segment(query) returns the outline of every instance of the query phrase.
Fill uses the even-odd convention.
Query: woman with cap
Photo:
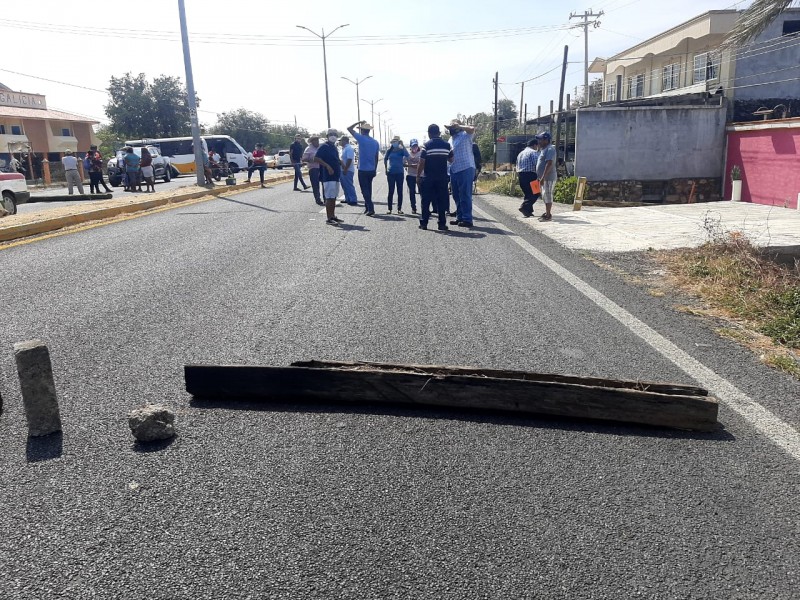
[[[412,214],[417,214],[416,203],[416,181],[421,154],[421,149],[416,138],[410,139],[410,150],[409,155],[405,162],[407,169],[406,181],[409,192],[409,197],[412,209]],[[398,213],[400,212],[399,205],[398,206]]]
[[[394,190],[397,189],[398,203],[398,214],[403,214],[402,210],[403,192],[404,164],[405,160],[410,157],[409,152],[405,149],[399,136],[394,136],[391,142],[391,146],[384,155],[384,161],[389,189],[387,198],[388,208],[388,214],[392,213]]]

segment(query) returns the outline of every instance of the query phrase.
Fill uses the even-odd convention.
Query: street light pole
[[[346,80],[352,83],[356,86],[357,98],[357,111],[358,121],[361,122],[360,115],[360,104],[359,89],[359,85],[373,76],[371,75],[359,81],[357,77],[355,81],[343,76],[341,78]]]
[[[323,28],[321,31],[321,35],[304,26],[296,25],[296,27],[308,31],[317,37],[322,40],[324,71],[327,118],[327,124],[328,128],[331,128],[330,108],[329,99],[326,52],[326,47],[325,40],[338,30],[349,25],[350,24],[345,24],[338,26],[332,31],[326,35]]]
[[[383,132],[381,128],[381,115],[385,114],[386,113],[390,111],[386,110],[385,110],[377,113],[378,117],[378,124],[379,142],[379,146],[383,147],[382,146],[383,138]]]
[[[205,174],[202,155],[203,151],[200,136],[200,131],[197,113],[197,107],[193,80],[193,76],[188,38],[184,0],[178,0],[179,13],[186,79],[187,93],[194,150],[197,185],[205,185]]]
[[[371,123],[373,126],[375,122],[375,118],[374,105],[379,102],[383,100],[382,97],[381,99],[375,100],[370,100],[364,99],[363,101],[371,105]]]

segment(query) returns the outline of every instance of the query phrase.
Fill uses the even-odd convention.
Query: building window
[[[6,129],[5,125],[1,124],[0,125],[0,135],[5,135],[6,133]]]
[[[23,135],[22,127],[19,125],[11,125],[11,135]]]
[[[627,97],[628,99],[644,97],[644,74],[638,74],[628,78],[627,83]]]
[[[661,69],[653,69],[651,73],[650,84],[650,94],[652,95],[657,94],[661,92],[662,73]]]
[[[681,63],[675,63],[673,64],[664,66],[662,72],[662,91],[666,91],[676,89],[681,87],[680,81],[681,71]]]
[[[693,79],[694,83],[698,83],[706,81],[713,81],[718,79],[720,59],[719,52],[705,52],[707,53],[698,54],[694,56]]]
[[[68,128],[62,128],[61,131],[61,136],[66,137],[71,137],[72,135],[71,130]]]
[[[606,101],[616,101],[616,84],[608,84],[606,87]]]
[[[787,20],[783,22],[783,26],[782,35],[791,35],[800,32],[800,20]]]

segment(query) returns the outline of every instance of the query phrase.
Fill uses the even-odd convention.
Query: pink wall
[[[733,165],[739,165],[742,172],[742,201],[796,208],[798,195],[800,191],[800,125],[788,128],[743,131],[729,131],[725,173],[725,184],[724,199],[730,199],[731,195],[730,173]]]

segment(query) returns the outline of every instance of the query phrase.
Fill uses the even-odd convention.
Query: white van
[[[209,151],[214,150],[225,161],[232,172],[235,173],[248,167],[248,152],[232,137],[225,135],[203,135],[202,137],[206,144]]]

